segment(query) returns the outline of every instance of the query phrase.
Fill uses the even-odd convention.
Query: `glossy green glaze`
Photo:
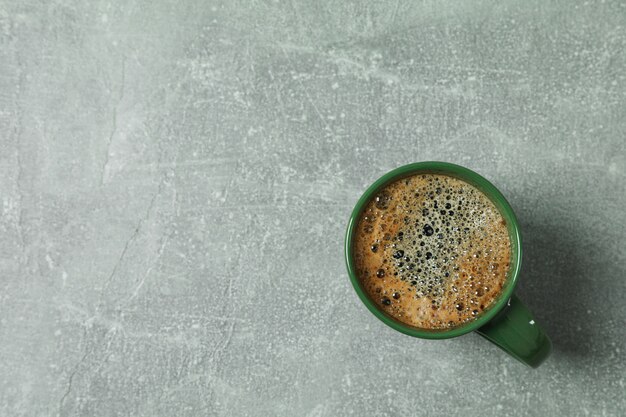
[[[530,312],[522,303],[517,296],[513,295],[504,311],[478,330],[476,332],[492,342],[520,361],[534,368],[538,367],[550,354],[552,347],[551,342],[545,333],[535,322]]]
[[[360,299],[373,314],[390,327],[411,336],[429,339],[442,339],[456,337],[475,330],[521,361],[531,366],[536,366],[548,356],[551,349],[549,339],[536,324],[528,324],[532,319],[528,311],[513,294],[520,270],[522,257],[521,240],[518,223],[512,209],[502,194],[488,181],[478,174],[464,167],[444,162],[421,162],[400,167],[386,174],[369,187],[356,204],[349,221],[345,239],[345,258],[350,279]],[[500,297],[492,306],[476,319],[462,326],[447,330],[430,330],[413,327],[400,322],[378,309],[376,305],[367,295],[361,286],[355,270],[352,245],[354,229],[364,207],[384,186],[403,177],[413,175],[418,173],[434,173],[453,176],[471,184],[487,195],[499,210],[506,221],[511,242],[512,252],[511,263],[507,280]]]

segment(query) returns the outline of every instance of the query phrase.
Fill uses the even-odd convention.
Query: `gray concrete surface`
[[[626,229],[626,2],[515,2],[395,1],[385,2],[241,1],[0,1],[0,416],[405,416],[619,416],[626,410],[626,275],[624,241]],[[555,353],[539,370],[526,369],[474,333],[451,341],[425,341],[404,336],[383,325],[360,304],[347,279],[342,256],[344,227],[354,203],[368,184],[393,167],[420,160],[447,160],[475,169],[499,186],[518,213],[525,239],[523,277],[518,291],[553,338]]]

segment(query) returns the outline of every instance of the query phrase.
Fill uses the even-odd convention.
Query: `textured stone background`
[[[626,233],[626,2],[465,1],[320,2],[316,1],[0,1],[0,416],[303,416],[376,415],[617,416],[626,410],[626,276],[624,240]],[[351,208],[366,186],[390,168],[420,160],[449,160],[479,171],[502,190],[518,213],[525,237],[524,274],[518,291],[554,340],[555,354],[538,370],[528,370],[473,333],[455,340],[429,341],[406,337],[384,326],[360,304],[348,281],[342,257],[342,237]]]

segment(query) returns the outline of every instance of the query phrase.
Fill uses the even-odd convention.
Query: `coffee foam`
[[[398,320],[415,327],[430,329],[445,329],[459,326],[476,318],[493,304],[504,286],[510,262],[511,246],[505,221],[493,203],[480,191],[464,181],[444,175],[422,174],[401,179],[387,186],[368,203],[358,223],[354,243],[354,259],[358,276],[370,298],[383,310]]]

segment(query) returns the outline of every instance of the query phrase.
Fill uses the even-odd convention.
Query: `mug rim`
[[[476,330],[492,320],[507,304],[514,291],[521,270],[522,252],[521,238],[518,221],[511,206],[498,189],[490,182],[479,174],[467,168],[451,163],[435,161],[427,161],[403,165],[388,172],[371,184],[359,199],[351,213],[344,241],[345,260],[350,280],[359,298],[376,317],[390,327],[402,333],[415,337],[427,339],[446,339],[460,336]],[[507,221],[507,227],[511,241],[513,268],[509,270],[507,281],[502,293],[491,307],[478,318],[464,325],[447,330],[432,330],[413,327],[400,322],[378,308],[362,287],[356,274],[353,258],[353,247],[352,243],[354,232],[362,211],[380,189],[397,179],[421,172],[426,173],[447,175],[458,178],[476,187],[488,197]]]

